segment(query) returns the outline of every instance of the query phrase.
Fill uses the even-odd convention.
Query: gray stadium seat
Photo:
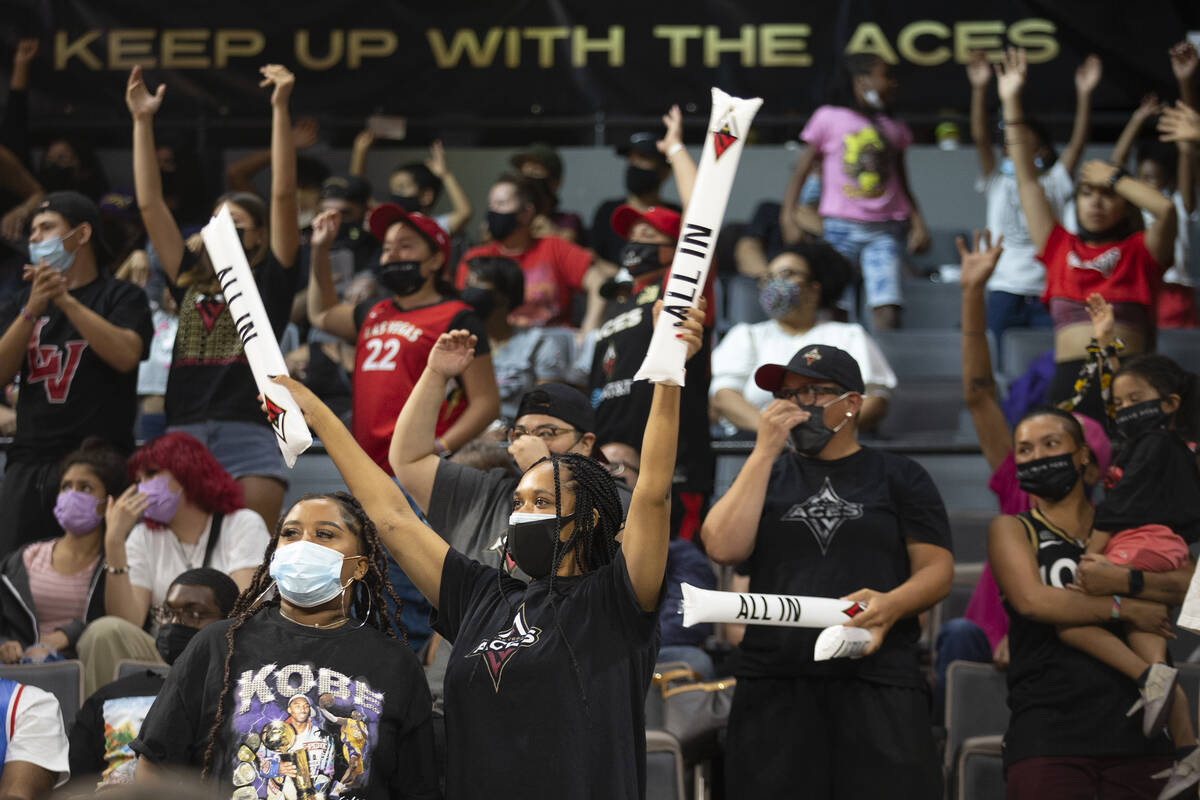
[[[1010,380],[1020,377],[1027,369],[1030,363],[1046,351],[1053,349],[1053,329],[1036,329],[1014,328],[1005,330],[1001,338],[1000,355],[996,368]]]
[[[114,680],[119,680],[134,674],[137,674],[147,670],[157,673],[165,677],[168,673],[170,669],[169,665],[160,662],[146,661],[130,659],[123,659],[118,662],[114,671]]]
[[[963,742],[956,766],[956,779],[951,800],[1004,800],[1006,794],[1002,755],[1002,735],[990,735],[970,738]]]
[[[83,698],[83,672],[81,663],[75,659],[43,664],[28,664],[0,665],[0,676],[25,684],[37,687],[51,693],[59,700],[65,729],[69,731],[81,706]]]
[[[918,325],[922,328],[949,329],[959,329],[961,306],[961,286],[957,283],[934,282],[926,279],[906,279],[901,282],[904,301],[902,321],[907,325]]]
[[[947,691],[945,711],[946,742],[944,765],[949,772],[957,762],[961,748],[968,739],[981,736],[1002,735],[1008,724],[1007,690],[1005,674],[990,664],[981,664],[962,661],[950,663],[947,673]]]
[[[987,559],[987,536],[989,527],[996,514],[992,512],[950,512],[949,517],[955,560],[957,562],[981,562]]]
[[[1157,336],[1157,352],[1171,358],[1177,362],[1185,369],[1194,373],[1200,372],[1200,330],[1159,330]]]
[[[759,301],[759,286],[756,280],[743,275],[730,275],[724,282],[726,291],[725,298],[725,310],[728,320],[731,324],[760,322],[766,320],[767,316]]]
[[[960,331],[911,327],[899,330],[875,332],[873,336],[897,376],[902,390],[906,378],[923,377],[954,378],[959,381],[961,374],[961,336]],[[989,344],[994,349],[989,335]]]
[[[886,439],[911,438],[915,435],[925,435],[936,434],[938,439],[947,442],[955,441],[960,428],[960,413],[964,407],[962,398],[961,381],[958,377],[907,376],[898,378],[899,384],[893,392],[889,401],[887,414],[881,422],[877,432],[879,437]]]
[[[660,730],[646,730],[646,800],[685,800],[686,793],[684,777],[684,763],[681,749],[677,740],[667,732]]]

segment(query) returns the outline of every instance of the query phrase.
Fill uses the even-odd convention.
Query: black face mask
[[[1153,399],[1122,408],[1116,412],[1114,418],[1114,425],[1118,436],[1127,442],[1149,431],[1164,427],[1167,421],[1167,416],[1161,405],[1161,399]]]
[[[420,290],[426,284],[426,279],[421,273],[421,262],[413,260],[389,262],[381,265],[378,270],[377,275],[379,282],[391,292],[402,297],[410,296]]]
[[[409,213],[420,211],[419,195],[406,196],[406,195],[391,194],[390,201],[400,206],[403,210]]]
[[[1087,244],[1122,241],[1135,233],[1135,225],[1128,216],[1122,216],[1122,218],[1108,228],[1098,231],[1088,231],[1082,225],[1078,226],[1078,239]]]
[[[514,524],[510,520],[507,537],[507,549],[517,567],[534,579],[542,578],[548,575],[553,567],[555,545],[558,538],[556,519],[555,515],[529,515],[541,517],[538,519]],[[561,517],[561,522],[564,526],[574,518],[574,514]]]
[[[172,666],[200,629],[194,627],[177,623],[167,623],[161,625],[157,633],[155,642],[157,650],[167,664]]]
[[[629,242],[622,248],[620,265],[629,271],[632,276],[637,277],[664,268],[659,259],[659,245],[655,244]]]
[[[482,320],[487,320],[494,308],[494,296],[491,290],[474,287],[467,287],[460,291],[460,299],[465,303],[473,307],[478,317]]]
[[[793,427],[789,435],[793,445],[797,451],[807,456],[815,456],[821,452],[836,433],[848,422],[849,418],[839,424],[836,429],[829,428],[824,422],[824,407],[812,405],[798,405],[801,409],[810,412],[810,417],[806,420]]]
[[[1016,472],[1020,489],[1026,493],[1055,503],[1065,498],[1082,478],[1082,469],[1076,466],[1073,460],[1073,454],[1063,454],[1034,460],[1017,465]]]
[[[46,192],[69,190],[77,190],[79,182],[74,168],[55,164],[44,164],[38,175],[40,186]]]
[[[625,183],[628,193],[635,196],[647,195],[656,191],[660,182],[658,171],[637,167],[631,164],[626,168]]]
[[[487,225],[492,238],[499,241],[505,239],[518,229],[517,212],[497,212],[489,210],[487,214]]]

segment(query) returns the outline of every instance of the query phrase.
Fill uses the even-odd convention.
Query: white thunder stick
[[[854,659],[861,658],[864,654],[871,641],[871,632],[862,628],[853,628],[837,625],[825,629],[819,635],[814,646],[814,661],[823,661],[838,658],[849,658]]]
[[[695,587],[685,582],[681,584],[683,596],[682,606],[684,628],[704,622],[738,623],[810,628],[826,628],[843,624],[866,609],[865,603],[821,597],[712,591]]]
[[[662,312],[683,321],[688,308],[695,306],[705,287],[716,238],[722,222],[745,139],[755,114],[762,104],[761,98],[744,99],[735,98],[714,87],[711,91],[713,102],[709,130],[703,149],[693,190],[687,207],[663,300]],[[634,379],[683,386],[687,345],[676,337],[672,325],[655,326],[647,354]]]
[[[219,212],[202,231],[204,242],[227,304],[227,312],[232,316],[258,389],[267,407],[267,417],[277,436],[277,441],[288,467],[293,467],[298,456],[312,444],[312,437],[297,404],[287,390],[269,379],[269,375],[288,375],[288,370],[260,296],[227,205],[223,205]]]

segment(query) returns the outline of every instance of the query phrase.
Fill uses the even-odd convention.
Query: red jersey
[[[503,251],[499,243],[495,241],[469,249],[458,266],[455,281],[458,288],[465,287],[469,259],[481,256],[501,256],[511,258],[519,264],[525,276],[525,303],[511,313],[510,320],[516,326],[570,325],[572,293],[582,289],[583,276],[594,260],[590,251],[559,238],[549,236],[536,239],[528,250],[518,254]]]
[[[468,305],[458,300],[449,300],[405,311],[400,309],[391,298],[372,304],[364,303],[354,310],[359,329],[352,391],[353,399],[352,431],[355,439],[374,461],[391,475],[388,452],[396,419],[425,367],[429,354],[439,335],[453,328],[466,328],[478,337],[477,355],[489,352],[482,325]],[[460,383],[454,380],[449,386],[446,399],[439,414],[435,435],[441,436],[462,414],[469,402]]]
[[[1085,243],[1056,223],[1038,259],[1046,266],[1046,288],[1041,296],[1044,304],[1052,298],[1063,298],[1083,303],[1091,293],[1100,293],[1109,303],[1133,303],[1153,308],[1165,268],[1157,263],[1146,248],[1144,232],[1139,232],[1118,242],[1096,245]]]

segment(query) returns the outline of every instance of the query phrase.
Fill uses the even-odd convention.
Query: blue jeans
[[[900,278],[905,243],[904,236],[905,223],[899,221],[865,222],[827,216],[824,220],[824,238],[832,247],[861,271],[867,308],[874,308],[887,305],[903,305]]]
[[[1051,328],[1053,324],[1048,311],[1042,303],[1039,297],[1015,294],[1001,291],[988,291],[986,298],[986,326],[993,336],[995,343],[999,346],[1003,332],[1010,328]]]
[[[944,724],[946,691],[946,675],[949,664],[957,660],[992,664],[992,651],[988,638],[982,629],[974,623],[964,618],[956,618],[944,622],[938,631],[935,643],[936,654],[935,661],[935,683],[933,701],[934,725]]]

